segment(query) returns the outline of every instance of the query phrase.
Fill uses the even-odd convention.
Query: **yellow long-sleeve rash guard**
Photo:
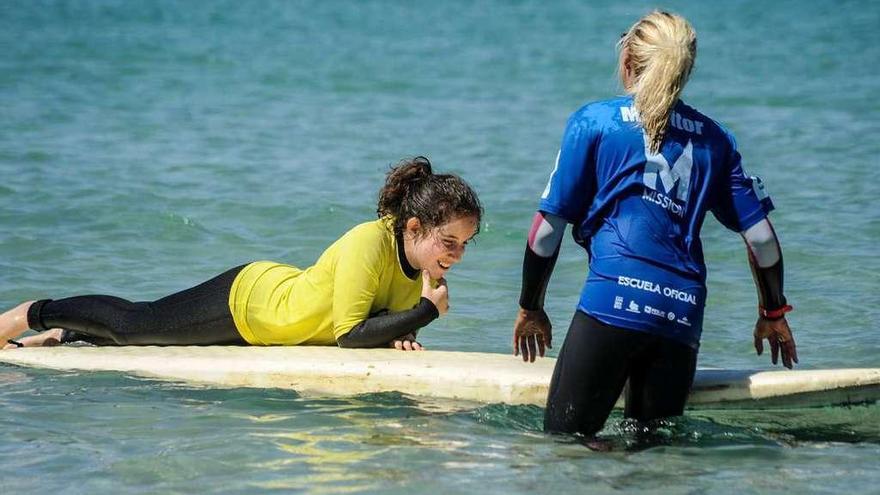
[[[233,282],[229,298],[229,304],[237,329],[247,342],[254,345],[335,345],[338,338],[371,315],[384,310],[394,313],[409,310],[419,302],[421,291],[421,277],[409,279],[400,264],[391,218],[386,217],[354,227],[326,249],[314,265],[304,270],[288,265],[265,261],[251,263],[242,270]]]

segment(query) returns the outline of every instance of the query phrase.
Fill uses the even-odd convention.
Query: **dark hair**
[[[407,220],[412,217],[418,218],[421,223],[423,232],[431,228],[439,226],[460,217],[469,216],[476,216],[478,232],[483,210],[477,195],[469,185],[456,174],[434,174],[429,159],[420,155],[411,159],[403,159],[390,169],[387,174],[385,184],[379,192],[377,211],[379,217],[390,216],[394,217],[394,233],[399,234],[404,231]]]

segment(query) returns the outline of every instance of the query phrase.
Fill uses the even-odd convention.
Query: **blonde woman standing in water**
[[[786,368],[797,362],[796,346],[784,314],[791,310],[783,294],[783,263],[778,240],[766,215],[774,208],[759,179],[745,175],[735,140],[728,130],[679,99],[696,57],[697,38],[690,24],[679,15],[655,11],[636,22],[619,40],[619,75],[627,95],[586,105],[570,116],[557,160],[531,228],[525,253],[520,308],[514,327],[514,352],[531,361],[551,345],[551,324],[543,308],[545,290],[555,263],[566,224],[572,223],[576,241],[589,252],[589,273],[554,371],[545,412],[545,431],[593,435],[601,429],[627,381],[625,417],[643,421],[681,415],[694,376],[706,297],[706,269],[699,235],[707,211],[744,238],[759,297],[758,317],[754,333],[754,348],[761,355],[764,339],[769,341],[774,365],[780,355]]]

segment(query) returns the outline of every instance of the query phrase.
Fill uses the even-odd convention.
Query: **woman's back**
[[[658,152],[653,152],[630,95],[588,104],[573,114],[566,127],[558,162],[539,208],[574,223],[577,239],[589,239],[590,263],[589,289],[582,296],[580,309],[626,327],[657,331],[693,346],[699,338],[705,292],[705,268],[699,234],[707,211],[712,211],[727,227],[740,232],[765,217],[772,207],[768,199],[757,201],[752,179],[744,176],[733,138],[721,125],[680,101],[675,106]]]

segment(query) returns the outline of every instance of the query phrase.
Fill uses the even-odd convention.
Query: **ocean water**
[[[427,155],[439,170],[459,172],[476,187],[486,208],[481,235],[449,277],[452,312],[421,333],[427,348],[508,353],[525,233],[552,165],[566,117],[583,103],[617,94],[614,45],[621,31],[655,6],[687,15],[700,36],[697,66],[683,98],[735,132],[748,172],[762,176],[778,210],[772,215],[786,254],[786,293],[796,308],[791,319],[803,368],[880,367],[880,216],[876,158],[879,153],[880,3],[847,1],[616,2],[612,1],[340,2],[9,1],[0,2],[0,307],[33,298],[104,292],[142,301],[188,287],[245,261],[269,259],[307,266],[343,231],[374,216],[376,195],[388,166],[405,156]],[[877,493],[880,405],[773,411],[693,411],[649,434],[613,415],[602,435],[613,446],[611,452],[593,452],[570,438],[543,435],[541,408],[495,405],[455,408],[396,394],[320,399],[277,390],[208,390],[105,373],[60,373],[0,365],[0,493],[214,492],[393,493],[531,493],[535,492],[662,493]],[[710,289],[700,366],[770,369],[768,356],[756,357],[750,343],[756,298],[741,241],[709,218],[704,231]],[[586,270],[585,255],[567,239],[548,293],[548,309],[561,344]]]

